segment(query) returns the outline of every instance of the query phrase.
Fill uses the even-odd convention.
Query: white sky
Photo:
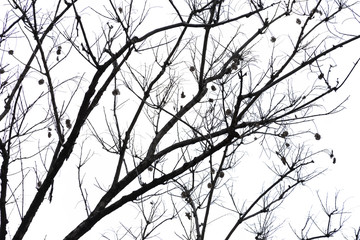
[[[329,168],[325,175],[313,180],[305,187],[303,192],[300,188],[290,197],[293,201],[286,203],[283,208],[288,205],[293,205],[292,210],[301,210],[298,214],[307,214],[306,208],[319,203],[312,204],[310,201],[306,201],[306,194],[315,196],[317,188],[323,197],[329,191],[329,196],[339,190],[341,199],[346,200],[345,207],[353,214],[348,223],[349,226],[357,227],[360,220],[360,195],[359,180],[360,158],[359,149],[360,123],[359,125],[360,112],[359,108],[360,98],[358,91],[360,88],[359,76],[360,78],[360,67],[357,67],[345,86],[334,95],[328,97],[325,104],[330,108],[350,95],[349,99],[344,105],[346,109],[337,114],[317,119],[316,126],[322,137],[321,141],[314,141],[314,145],[319,149],[326,148],[333,149],[337,162],[335,165],[331,164],[331,160],[327,154],[319,154],[319,161],[323,161],[323,166],[328,166]],[[68,217],[70,213],[83,211],[83,204],[80,202],[74,206],[74,202],[64,197],[59,196],[68,194],[69,190],[74,191],[71,179],[63,184],[56,184],[56,196],[51,204],[44,200],[44,206],[40,209],[39,216],[35,218],[34,227],[38,222],[42,229],[31,228],[25,239],[34,239],[33,236],[40,232],[45,233],[49,233],[46,239],[60,239],[77,225],[84,215],[74,215],[70,218]],[[341,53],[334,55],[334,58],[340,66],[345,60],[351,59],[356,60],[356,55],[360,47],[360,43],[356,43],[349,48],[340,49]],[[98,239],[98,233],[107,228],[109,220],[114,221],[113,217],[100,222],[99,225],[94,227],[93,235],[86,235],[86,239]],[[344,78],[344,73],[352,67],[347,65],[338,68],[339,72],[332,73],[340,78]],[[64,167],[69,169],[60,171],[60,178],[65,179],[63,172],[69,171],[76,175],[75,169],[69,163]],[[54,212],[54,208],[57,204],[70,206],[69,212],[61,210]],[[214,235],[207,235],[209,240],[215,239]],[[130,214],[120,210],[119,214]],[[59,226],[54,222],[64,222]],[[51,216],[48,215],[51,210]],[[111,230],[112,226],[107,229]],[[289,239],[285,237],[282,239]]]

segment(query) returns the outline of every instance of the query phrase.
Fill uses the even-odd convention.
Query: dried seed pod
[[[207,185],[208,188],[212,188],[213,184],[212,186],[212,183],[209,182]]]
[[[238,68],[238,64],[234,62],[234,63],[231,64],[231,69],[233,70],[237,70]]]
[[[215,101],[211,98],[210,97],[208,101],[210,102],[212,102]]]
[[[62,47],[60,46],[58,46],[58,48],[56,52],[57,55],[60,55],[61,53]]]
[[[139,41],[139,38],[136,36],[135,36],[129,41],[134,44],[135,43]]]
[[[229,109],[228,108],[225,112],[226,115],[228,116],[232,114],[232,111]]]
[[[112,91],[112,95],[117,96],[115,95],[120,95],[120,92],[117,88]]]
[[[222,178],[224,177],[224,172],[222,171],[219,173],[219,177]]]
[[[211,88],[212,91],[216,91],[216,86],[212,85]]]
[[[151,166],[149,166],[148,169],[148,171],[152,172],[153,171],[153,167]]]
[[[70,129],[72,126],[70,119],[66,119],[65,123],[67,128]]]
[[[14,51],[13,50],[9,50],[8,53],[9,55],[13,55],[14,53]]]
[[[234,58],[233,61],[233,63],[237,64],[235,65],[240,65],[240,61],[239,58]]]
[[[270,41],[274,43],[276,40],[276,39],[273,35],[270,40]]]
[[[48,132],[48,138],[51,138],[52,135],[51,132]]]
[[[195,70],[195,67],[194,66],[190,66],[189,70],[192,72],[196,71]]]
[[[289,133],[287,132],[289,131],[284,131],[280,136],[283,138],[287,137]]]
[[[181,98],[185,98],[186,96],[183,91],[181,94]]]
[[[45,84],[43,83],[45,82],[44,79],[40,79],[38,82],[39,85]]]
[[[300,25],[301,23],[301,21],[298,17],[296,20],[296,23]]]
[[[320,140],[321,139],[321,135],[319,133],[315,133],[314,137],[315,137],[316,140]]]
[[[184,190],[181,194],[181,197],[184,198],[188,197],[186,192]]]
[[[287,161],[286,163],[286,159],[283,155],[281,158],[282,163],[285,165],[286,165]]]

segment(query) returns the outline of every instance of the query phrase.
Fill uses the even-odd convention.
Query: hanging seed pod
[[[219,177],[222,178],[224,177],[224,172],[222,171],[219,173]]]
[[[274,43],[276,40],[276,39],[273,35],[270,40],[270,41]]]
[[[58,46],[56,53],[58,55],[62,54],[61,53],[62,47],[60,46]]]
[[[315,137],[316,140],[320,140],[321,139],[321,135],[319,133],[315,133],[314,137]]]
[[[232,114],[232,111],[229,109],[228,108],[225,112],[226,115],[228,116]]]
[[[212,91],[216,91],[216,86],[212,85],[211,88]]]
[[[45,84],[43,83],[45,82],[44,79],[40,79],[38,82],[39,85]]]
[[[300,25],[301,23],[301,21],[298,17],[296,20],[296,23]]]
[[[184,198],[188,197],[186,192],[184,190],[181,194],[181,197]]]
[[[13,50],[9,50],[8,53],[9,55],[13,55],[14,53],[14,51]]]
[[[239,58],[234,58],[233,61],[234,64],[239,65],[240,65],[240,61]]]
[[[234,63],[231,64],[231,69],[233,70],[237,70],[238,68],[238,64]]]
[[[70,119],[66,119],[65,123],[67,128],[70,129],[72,126]]]
[[[181,94],[181,98],[185,98],[186,96],[183,91]]]
[[[117,88],[112,91],[112,95],[116,96],[121,94],[120,93],[120,92]]]
[[[289,133],[287,132],[289,131],[284,131],[280,136],[283,138],[287,137]]]
[[[207,185],[208,188],[212,188],[213,184],[212,186],[212,183],[209,182]]]
[[[196,71],[195,70],[195,67],[194,66],[190,66],[189,70],[192,72]]]

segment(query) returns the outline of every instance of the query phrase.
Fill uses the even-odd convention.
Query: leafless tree
[[[290,195],[320,175],[317,158],[320,153],[327,153],[335,164],[336,158],[331,150],[316,150],[316,141],[322,140],[314,119],[341,111],[344,100],[339,100],[336,106],[328,105],[322,100],[336,96],[336,92],[346,83],[359,61],[358,56],[343,64],[338,73],[335,55],[360,40],[359,7],[357,1],[337,0],[286,0],[272,1],[250,0],[117,1],[53,0],[8,0],[1,3],[0,61],[1,99],[2,106],[0,114],[1,188],[0,208],[1,212],[0,240],[26,238],[32,229],[37,232],[36,238],[47,238],[50,230],[39,223],[43,217],[57,227],[57,236],[66,239],[78,239],[88,233],[104,239],[148,239],[152,238],[211,239],[213,234],[222,239],[238,239],[244,233],[263,240],[284,232],[287,219],[277,212]],[[326,221],[318,220],[310,213],[303,226],[292,225],[287,231],[295,239],[315,239],[332,237],[341,231],[347,218],[344,208],[339,208],[336,194],[334,205],[320,197],[320,207],[327,217]],[[70,211],[69,219],[60,219],[58,211]],[[70,228],[62,226],[74,219],[82,219]],[[89,230],[104,223],[108,228]],[[359,239],[359,230],[352,239]]]

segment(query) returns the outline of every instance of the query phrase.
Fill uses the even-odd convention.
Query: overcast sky
[[[360,126],[359,122],[360,114],[359,106],[360,100],[360,95],[358,92],[360,88],[360,65],[359,65],[344,87],[339,90],[336,94],[332,94],[326,98],[324,104],[329,109],[350,96],[348,100],[342,105],[346,108],[339,113],[317,119],[315,123],[318,131],[322,136],[321,141],[309,141],[308,144],[314,144],[314,149],[332,149],[337,160],[336,164],[332,164],[332,160],[328,155],[324,153],[315,158],[315,161],[319,161],[321,166],[329,169],[323,176],[311,181],[302,191],[298,189],[290,199],[294,200],[289,202],[289,207],[291,204],[294,210],[296,207],[300,214],[306,215],[313,205],[317,204],[310,201],[304,203],[304,194],[315,196],[318,189],[323,197],[328,192],[330,197],[339,190],[340,194],[340,203],[345,200],[345,208],[349,210],[351,217],[348,223],[349,227],[358,227],[360,222],[360,193],[359,182],[360,160],[360,147],[358,138],[360,135]],[[332,74],[341,78],[346,77],[345,73],[353,66],[350,65],[343,65],[344,60],[353,59],[354,63],[360,48],[360,44],[358,43],[339,50],[333,57],[339,65]],[[55,198],[51,206],[47,201],[40,211],[41,217],[36,217],[35,221],[37,221],[48,230],[52,228],[53,233],[49,234],[48,240],[56,239],[56,230],[58,226],[52,222],[48,222],[47,215],[51,207],[57,204],[62,205],[69,204],[69,209],[82,208],[82,202],[75,206],[64,198]],[[59,211],[55,213],[60,221],[63,220],[69,224],[60,226],[65,228],[64,232],[67,232],[73,228],[73,223],[78,223],[84,216],[74,216],[68,220],[68,213]],[[69,187],[66,183],[61,185],[56,185],[57,196],[69,192]],[[30,232],[24,239],[33,239],[33,235],[38,231],[36,228],[30,228]],[[101,222],[95,229],[101,230],[110,219]],[[73,68],[81,70],[78,65]],[[68,162],[66,166],[71,166],[72,163]],[[207,239],[213,240],[210,234]],[[95,239],[99,236],[97,231]],[[64,177],[60,171],[60,176]],[[337,239],[342,239],[339,235]]]

